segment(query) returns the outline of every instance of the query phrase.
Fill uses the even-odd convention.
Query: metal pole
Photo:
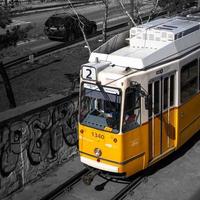
[[[8,0],[5,0],[4,4],[6,5],[4,5],[7,9],[8,4]]]
[[[16,107],[16,104],[14,96],[10,82],[6,71],[3,66],[3,64],[0,60],[0,74],[2,77],[4,86],[5,86],[6,93],[10,104],[10,108],[12,108]]]
[[[130,0],[131,2],[130,1],[131,7],[130,13],[132,18],[133,20],[134,18],[134,0]]]
[[[132,19],[129,25],[131,27],[132,27],[136,24],[133,23],[134,19],[135,21],[134,17],[135,19],[135,13],[134,15],[135,9],[135,0],[130,0],[130,16]],[[133,20],[133,21],[132,21],[132,20]]]
[[[108,0],[106,0],[104,1],[105,7],[104,19],[102,33],[103,31],[103,42],[106,42],[107,38],[107,27],[108,13]]]

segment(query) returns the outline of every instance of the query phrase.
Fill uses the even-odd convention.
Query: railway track
[[[89,171],[86,167],[85,169],[84,169],[75,175],[65,182],[49,193],[40,199],[41,200],[53,200],[55,199],[60,195],[66,191],[70,191],[72,188],[72,186],[79,182],[81,180],[82,176],[90,172]]]
[[[46,195],[41,198],[40,200],[50,200],[59,199],[59,196],[63,194],[64,192],[68,192],[73,189],[71,188],[75,185],[80,182],[80,181],[84,175],[89,175],[93,173],[93,171],[88,171],[90,170],[86,168],[84,169],[59,186],[55,189]],[[125,198],[131,192],[141,183],[143,182],[144,178],[144,176],[140,175],[142,176],[137,177],[131,181],[119,181],[121,180],[116,181],[112,181],[112,179],[107,178],[103,178],[107,180],[102,184],[98,185],[95,189],[97,191],[101,191],[103,190],[105,185],[109,182],[115,182],[119,184],[125,184],[127,185],[109,200],[121,200]],[[89,187],[87,186],[85,185],[85,187]],[[94,199],[96,198],[94,195]],[[101,174],[100,177],[102,177]],[[99,189],[96,188],[99,187]]]
[[[110,199],[113,200],[121,200],[123,199],[131,192],[141,183],[143,182],[144,178],[145,177],[141,176],[136,178],[128,184],[127,185],[126,187],[125,187],[118,193],[112,198]]]

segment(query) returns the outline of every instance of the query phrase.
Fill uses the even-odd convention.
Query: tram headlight
[[[102,153],[101,149],[97,148],[96,149],[95,147],[94,152],[97,157],[99,157],[103,154]]]

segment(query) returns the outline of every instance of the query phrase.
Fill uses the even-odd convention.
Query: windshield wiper
[[[110,98],[109,96],[105,91],[102,85],[98,83],[97,84],[98,87],[102,93],[104,97],[109,103],[112,108],[113,108],[113,104],[112,106]]]
[[[103,95],[105,99],[106,100],[108,101],[110,108],[115,110],[118,108],[114,108],[116,107],[111,103],[111,100],[109,96],[105,91],[102,85],[98,83],[97,84],[98,88],[99,88]],[[111,125],[112,127],[112,128],[119,123],[119,120],[117,118],[116,112],[117,113],[116,111],[114,115],[113,113],[112,119],[108,119],[106,120],[108,125]]]

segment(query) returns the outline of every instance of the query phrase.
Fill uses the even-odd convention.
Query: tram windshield
[[[121,98],[120,91],[117,89],[106,87],[99,86],[91,84],[87,84],[85,82],[82,86],[81,98],[80,107],[80,123],[84,125],[88,126],[102,130],[111,131],[109,132],[117,133],[119,132],[120,122],[120,118]]]

